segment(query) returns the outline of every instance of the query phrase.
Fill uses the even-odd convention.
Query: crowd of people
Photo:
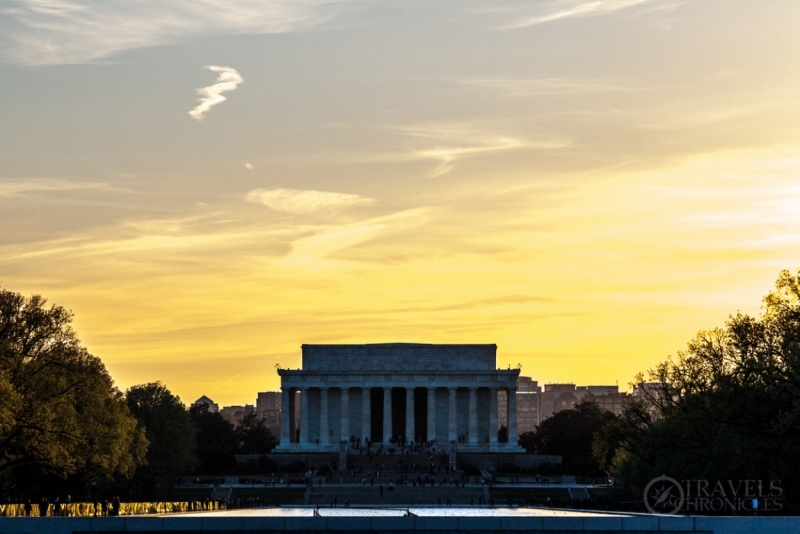
[[[26,499],[23,504],[24,516],[29,517],[68,517],[73,515],[73,503],[70,495],[67,495],[62,502],[58,496],[51,501],[44,495],[35,505],[30,499]],[[91,503],[92,508],[92,514],[96,517],[102,517],[115,516],[119,515],[121,504],[120,498],[116,496],[110,502],[107,498],[101,501],[97,500]]]

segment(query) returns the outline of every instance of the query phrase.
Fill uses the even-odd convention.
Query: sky
[[[298,368],[301,344],[394,342],[497,343],[499,367],[522,365],[522,374],[544,383],[630,384],[634,375],[677,353],[700,330],[719,326],[736,311],[755,314],[782,269],[800,269],[800,2],[715,0],[381,1],[353,0],[7,0],[0,5],[0,287],[27,295],[40,294],[74,312],[77,334],[92,353],[102,358],[120,388],[159,380],[188,403],[204,394],[222,405],[253,403],[257,392],[279,388],[275,366]]]

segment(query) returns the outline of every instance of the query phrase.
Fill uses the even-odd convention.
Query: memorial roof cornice
[[[357,370],[344,370],[340,371],[322,370],[278,369],[277,371],[280,376],[381,376],[389,374],[399,376],[441,376],[464,375],[474,376],[479,375],[506,375],[510,376],[519,375],[521,371],[520,369],[499,369],[493,370],[479,369],[435,370],[422,372],[397,369]]]

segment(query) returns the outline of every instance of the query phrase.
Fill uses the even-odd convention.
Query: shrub
[[[498,469],[499,472],[514,473],[519,473],[522,471],[519,467],[512,463],[506,463],[499,466]]]

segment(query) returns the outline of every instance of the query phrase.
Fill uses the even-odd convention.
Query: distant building
[[[281,391],[275,391],[273,392],[259,392],[257,396],[256,405],[256,409],[258,417],[275,437],[280,436],[281,404]],[[298,407],[300,403],[296,403]]]
[[[208,406],[208,412],[216,413],[220,411],[217,403],[216,403],[207,396],[203,395],[198,399],[190,406],[195,407],[199,407],[203,405]]]
[[[660,419],[662,415],[657,405],[664,398],[665,388],[663,383],[650,382],[648,383],[642,383],[634,386],[631,396],[633,399],[642,400],[655,401],[655,403],[647,402],[648,410],[653,419]]]
[[[555,399],[553,403],[553,407],[554,413],[565,410],[574,408],[579,402],[578,397],[572,392],[563,392]]]
[[[649,396],[656,398],[660,398],[663,394],[664,383],[655,382],[644,382],[633,387],[632,396],[636,398],[642,398]]]
[[[259,418],[270,431],[276,437],[280,435],[280,424],[281,414],[280,410],[266,410],[260,411],[258,413]]]
[[[516,394],[517,408],[517,420],[518,434],[534,431],[536,426],[540,423],[540,417],[541,387],[530,377],[520,376],[518,379],[518,386]],[[500,391],[498,394],[498,412],[500,421],[503,421],[507,413],[507,399],[506,392]]]
[[[271,391],[269,392],[260,392],[257,394],[256,409],[259,412],[271,410],[275,410],[280,411],[281,407],[281,391]]]
[[[516,394],[517,404],[518,430],[519,434],[535,431],[535,427],[541,422],[540,416],[541,412],[541,393],[542,389],[538,382],[533,380],[529,377],[520,377],[518,382],[519,386]]]
[[[256,411],[255,406],[247,404],[248,405],[240,406],[241,405],[223,407],[219,413],[224,419],[235,426],[239,425],[244,417],[248,414]]]
[[[574,393],[576,387],[574,383],[567,383],[565,384],[546,384],[542,393],[540,419],[543,420],[551,416],[561,410],[571,408],[575,405],[570,403],[578,399],[560,398],[563,394],[570,394]]]
[[[585,386],[587,387],[577,389],[584,392],[578,391],[580,401],[590,400],[596,403],[601,409],[618,415],[622,414],[629,396],[626,392],[619,392],[617,386]]]
[[[629,395],[624,392],[619,392],[618,386],[604,385],[577,386],[573,384],[546,384],[541,399],[541,421],[562,410],[574,408],[580,401],[590,400],[598,404],[601,409],[609,411],[617,415],[622,414]]]
[[[518,379],[518,385],[517,392],[538,392],[542,389],[538,386],[538,382],[531,379],[531,377],[521,376]]]

